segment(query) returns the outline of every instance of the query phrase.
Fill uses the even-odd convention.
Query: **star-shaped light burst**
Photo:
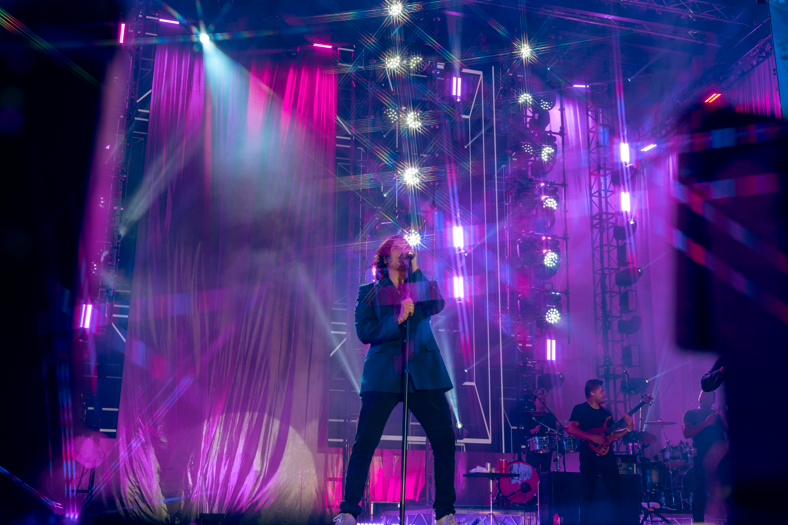
[[[517,52],[522,59],[526,61],[531,60],[534,56],[533,49],[529,44],[524,42],[517,45]]]
[[[410,166],[404,169],[402,173],[402,177],[404,182],[409,186],[415,186],[419,184],[420,180],[419,176],[420,172],[418,168]]]
[[[404,7],[402,3],[397,1],[393,1],[388,3],[387,10],[388,15],[392,18],[395,19],[399,18],[403,15],[404,11]]]
[[[404,233],[405,239],[411,247],[418,247],[421,243],[421,236],[417,230],[412,229]]]
[[[384,59],[384,64],[386,68],[391,71],[395,71],[401,67],[402,63],[401,57],[397,54],[392,54]]]
[[[415,111],[409,111],[405,117],[405,124],[407,128],[413,131],[417,131],[422,127],[421,117],[419,113]]]
[[[531,106],[533,102],[533,97],[528,93],[521,93],[518,97],[518,102],[527,106]]]

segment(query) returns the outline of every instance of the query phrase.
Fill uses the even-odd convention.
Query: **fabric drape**
[[[159,45],[156,55],[145,172],[141,191],[130,199],[128,216],[139,221],[119,419],[117,445],[100,476],[99,487],[127,518],[159,523],[179,515],[187,521],[204,512],[241,513],[256,522],[288,521],[304,523],[323,520],[327,511],[325,469],[334,470],[335,457],[325,455],[327,415],[327,367],[331,303],[332,189],[335,135],[336,77],[322,67],[320,58],[278,59],[251,57],[233,61],[209,43],[201,54],[189,46]]]

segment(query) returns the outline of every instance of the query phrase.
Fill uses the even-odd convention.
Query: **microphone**
[[[400,255],[400,258],[406,260],[412,260],[416,257],[416,253],[412,251],[408,251],[410,252],[405,252]]]

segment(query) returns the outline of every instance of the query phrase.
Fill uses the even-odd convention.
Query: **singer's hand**
[[[415,304],[411,298],[405,298],[401,303],[401,311],[398,319],[398,323],[400,324],[407,320],[413,313],[415,308]]]

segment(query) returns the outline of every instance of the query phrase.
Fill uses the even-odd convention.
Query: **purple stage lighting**
[[[555,361],[556,359],[556,341],[553,339],[549,339],[545,342],[547,343],[546,354],[546,360]]]
[[[625,164],[629,164],[630,160],[630,154],[629,147],[627,143],[621,143],[620,146],[620,158],[621,162]]]
[[[464,298],[464,285],[462,276],[456,276],[453,278],[454,290],[454,297],[460,299]]]
[[[119,43],[123,44],[124,43],[125,27],[125,23],[121,23],[120,28],[119,39]]]
[[[321,48],[332,49],[332,47],[331,45],[315,43],[312,45],[315,47]]]
[[[161,23],[174,24],[176,25],[180,23],[176,20],[174,20],[164,19],[160,18],[159,21]]]
[[[453,243],[455,248],[462,249],[464,246],[464,232],[462,226],[453,226]]]
[[[629,192],[622,192],[620,197],[621,201],[621,211],[624,212],[631,212],[631,205],[630,196]]]
[[[92,305],[88,303],[89,304],[83,304],[80,325],[81,328],[90,329],[91,320],[92,312]]]
[[[642,152],[646,152],[651,150],[657,147],[657,145],[655,144],[651,144],[641,149]]]
[[[585,88],[589,87],[586,85],[576,84],[572,86],[575,88]]]

